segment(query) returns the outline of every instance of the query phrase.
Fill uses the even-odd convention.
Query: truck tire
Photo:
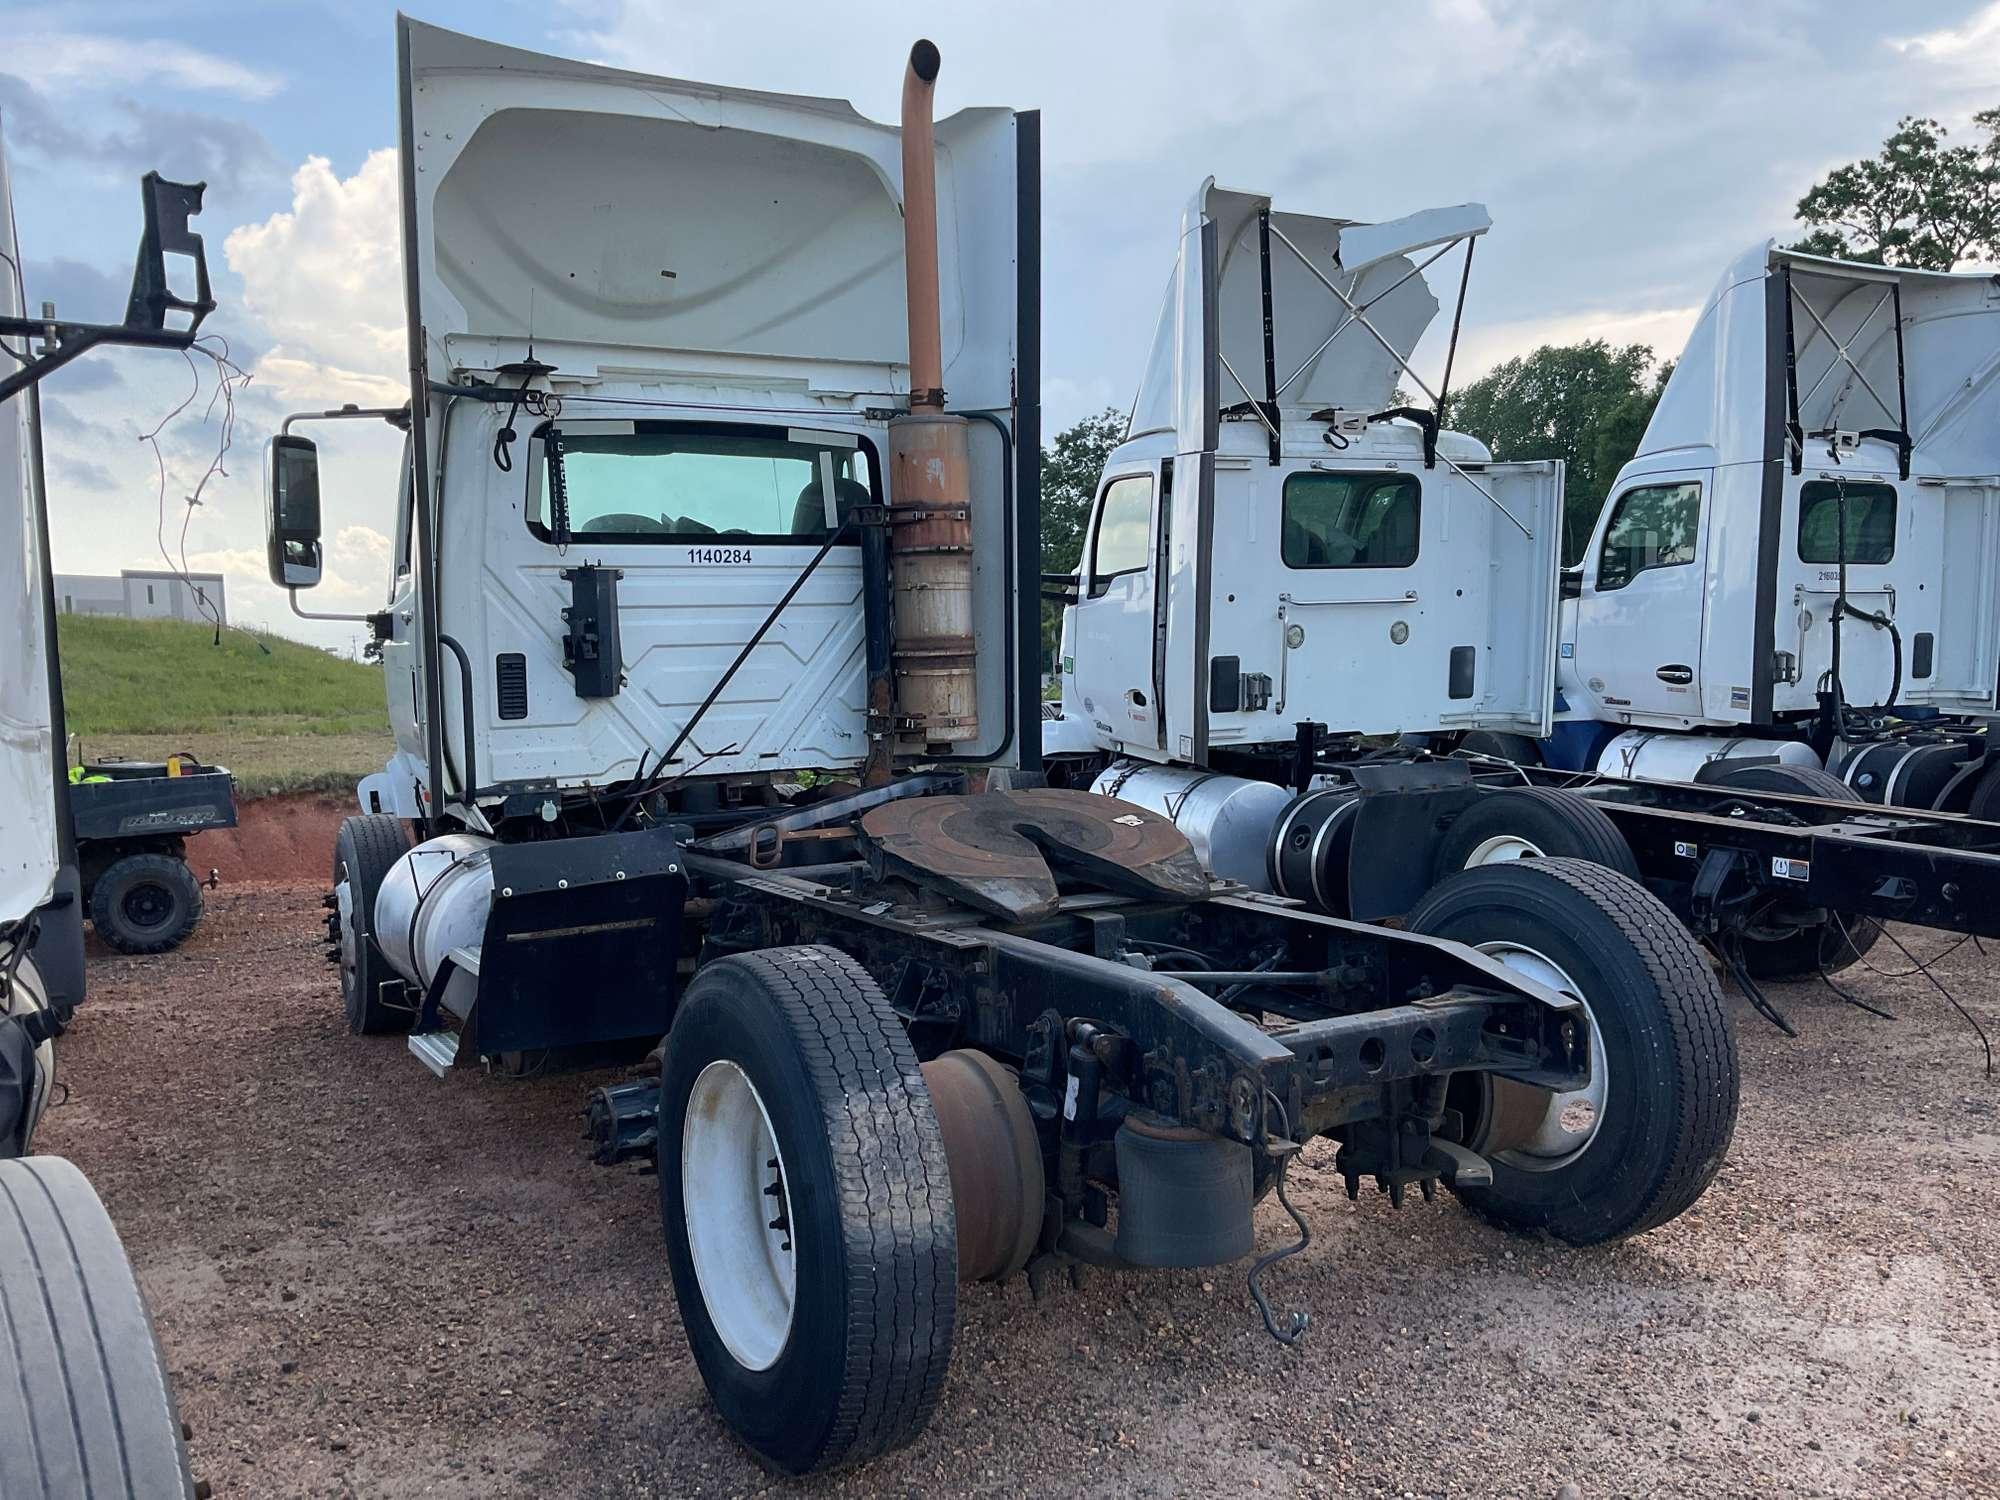
[[[1742,964],[1753,979],[1780,981],[1810,978],[1819,973],[1837,973],[1862,960],[1882,936],[1879,924],[1867,918],[1841,914],[1811,926],[1753,929],[1743,933]],[[1755,792],[1769,792],[1865,805],[1863,798],[1838,777],[1817,767],[1776,764],[1746,766],[1721,774],[1713,784]]]
[[[1489,1075],[1463,1074],[1453,1080],[1447,1098],[1464,1123],[1463,1141],[1491,1163],[1492,1185],[1458,1189],[1461,1201],[1497,1225],[1545,1232],[1574,1245],[1595,1245],[1639,1234],[1673,1219],[1701,1196],[1726,1157],[1737,1113],[1739,1084],[1735,1039],[1719,987],[1700,947],[1664,903],[1636,883],[1598,865],[1570,858],[1498,864],[1457,874],[1429,893],[1408,918],[1410,930],[1465,943],[1552,989],[1580,997],[1590,1022],[1591,1080],[1584,1089],[1562,1095]]]
[[[91,919],[98,936],[117,951],[128,954],[155,954],[176,948],[191,932],[204,911],[202,889],[182,858],[161,852],[128,855],[112,863],[94,882],[90,902]]]
[[[1568,858],[1585,860],[1608,867],[1636,881],[1640,877],[1636,857],[1610,817],[1593,802],[1574,793],[1547,787],[1515,787],[1483,794],[1453,820],[1440,843],[1433,871],[1434,884],[1468,868],[1535,858]]]
[[[0,1494],[11,1500],[186,1500],[196,1494],[180,1420],[149,1314],[118,1236],[94,1189],[76,1167],[60,1157],[34,1156],[0,1162],[0,1365]]]
[[[828,947],[798,946],[724,958],[699,970],[679,1007],[665,1048],[657,1146],[662,1222],[678,1305],[694,1358],[725,1422],[763,1464],[793,1476],[858,1462],[909,1443],[924,1430],[949,1370],[956,1313],[956,1219],[942,1134],[905,1029],[874,980],[848,957]]]
[[[407,1032],[415,1020],[415,1008],[383,1003],[380,992],[381,983],[399,977],[374,942],[372,920],[376,895],[387,872],[410,847],[401,821],[391,815],[371,814],[345,817],[337,833],[332,866],[333,904],[343,1006],[351,1034],[371,1035]]]
[[[1974,784],[1966,810],[1968,816],[1977,820],[1991,822],[2000,821],[2000,753],[1989,752],[1987,766]]]

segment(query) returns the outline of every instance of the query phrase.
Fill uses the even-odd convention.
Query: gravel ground
[[[1313,1330],[1289,1353],[1261,1332],[1237,1270],[1091,1278],[1034,1303],[1023,1283],[964,1290],[954,1373],[937,1417],[917,1445],[863,1470],[804,1486],[775,1483],[734,1445],[707,1403],[679,1326],[660,1240],[653,1178],[589,1166],[580,1141],[580,1104],[595,1076],[433,1079],[396,1040],[347,1037],[322,947],[316,886],[225,886],[187,948],[156,960],[93,954],[90,1001],[59,1048],[69,1102],[48,1116],[38,1147],[75,1158],[108,1201],[151,1300],[193,1437],[195,1468],[222,1495],[652,1496],[756,1493],[1557,1495],[2000,1495],[2000,1094],[1965,1026],[1922,979],[1856,972],[1851,987],[1902,1017],[1882,1022],[1807,986],[1776,990],[1805,1034],[1788,1041],[1736,1003],[1746,1088],[1731,1162],[1691,1213],[1638,1241],[1585,1254],[1491,1230],[1451,1204],[1346,1203],[1324,1146],[1305,1156],[1295,1196],[1315,1227],[1312,1248],[1270,1275],[1277,1304],[1311,1309]],[[1995,961],[1964,945],[1937,968],[1959,997],[2000,1023]],[[1262,1245],[1284,1243],[1291,1226],[1271,1203],[1258,1218]],[[1942,947],[1937,934],[1905,933],[1919,954]]]

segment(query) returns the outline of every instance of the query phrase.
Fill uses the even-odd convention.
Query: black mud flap
[[[1388,762],[1354,767],[1354,776],[1361,793],[1348,861],[1350,915],[1353,920],[1370,922],[1403,917],[1429,890],[1438,843],[1448,822],[1480,795],[1466,763],[1450,759],[1410,763]]]
[[[494,897],[481,946],[478,997],[460,1040],[460,1056],[572,1047],[664,1035],[670,1025],[687,880],[678,841],[662,830],[500,845],[493,848]]]

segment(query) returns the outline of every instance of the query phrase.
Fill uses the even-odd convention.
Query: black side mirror
[[[273,437],[267,446],[265,482],[269,573],[274,584],[287,589],[314,587],[322,574],[321,519],[316,445],[308,438],[287,434]]]

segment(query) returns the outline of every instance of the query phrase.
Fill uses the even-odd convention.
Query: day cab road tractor
[[[1867,802],[2000,820],[2000,758],[1985,753],[2000,683],[2000,277],[1832,262],[1762,244],[1732,265],[1708,300],[1634,458],[1619,472],[1578,569],[1566,576],[1555,733],[1537,745],[1507,744],[1517,758],[1620,775],[1683,780],[1732,761],[1775,756],[1788,790],[1836,797],[1828,776]]]
[[[83,997],[82,883],[69,803],[37,380],[95,346],[118,345],[186,350],[211,308],[202,241],[187,222],[200,207],[204,187],[144,178],[145,228],[124,323],[94,326],[60,320],[46,303],[38,317],[28,315],[4,143],[0,143],[0,349],[10,357],[0,364],[0,619],[13,653],[0,678],[0,1495],[10,1500],[191,1500],[198,1494],[166,1369],[147,1308],[115,1228],[87,1178],[63,1157],[29,1154],[54,1082],[54,1046]],[[166,254],[186,257],[194,271],[193,295],[179,298],[169,287]]]
[[[1186,210],[1159,325],[1124,442],[1111,454],[1075,573],[1044,581],[1064,606],[1059,717],[1044,724],[1047,775],[1168,816],[1188,836],[1203,868],[1319,912],[1368,921],[1407,919],[1464,870],[1585,859],[1642,883],[1710,946],[1770,1016],[1760,984],[1852,964],[1876,940],[1885,919],[1966,933],[2000,933],[2000,825],[1861,802],[1818,765],[1805,724],[1830,703],[1841,735],[1857,716],[1843,705],[1908,695],[1957,713],[1991,703],[1994,479],[1955,479],[1993,441],[1991,340],[1976,371],[1965,329],[1994,327],[1975,278],[1935,278],[1937,307],[1909,292],[1911,369],[1924,371],[1896,433],[1828,431],[1830,386],[1895,392],[1898,366],[1856,350],[1866,311],[1840,303],[1841,353],[1784,335],[1784,280],[1732,282],[1699,328],[1662,404],[1645,451],[1616,491],[1576,597],[1565,612],[1556,463],[1496,463],[1476,440],[1444,427],[1472,249],[1490,224],[1483,208],[1438,208],[1389,223],[1359,223],[1277,209],[1268,197],[1203,184]],[[1766,440],[1759,420],[1740,431],[1718,349],[1770,334],[1771,444],[1793,443],[1791,465]],[[1782,587],[1795,610],[1781,674],[1751,671],[1749,605]],[[1798,564],[1779,556],[1794,536],[1817,559],[1826,533],[1882,550],[1890,536],[1906,568],[1886,583],[1843,563]],[[1458,285],[1441,381],[1435,390],[1411,363],[1439,307],[1424,270],[1443,260]],[[1829,287],[1865,283],[1893,301],[1902,282],[1852,269],[1773,263],[1827,306]],[[1896,527],[1872,465],[1899,463],[1913,474]],[[1742,692],[1748,704],[1727,740],[1687,734]],[[1866,599],[1901,610],[1908,660],[1880,644],[1896,626]],[[1681,716],[1651,739],[1644,713]],[[1845,457],[1832,481],[1800,469],[1831,470],[1828,443]],[[1655,593],[1677,574],[1691,585],[1672,599]],[[1615,653],[1646,662],[1615,680]],[[1725,659],[1742,688],[1714,689]],[[1920,495],[1930,529],[1911,535]]]
[[[921,1433],[947,1378],[960,1280],[1250,1262],[1259,1199],[1286,1201],[1287,1166],[1316,1138],[1347,1187],[1429,1199],[1440,1183],[1495,1222],[1589,1246],[1652,1229],[1697,1200],[1727,1152],[1738,1098],[1733,1038],[1712,973],[1668,908],[1628,876],[1573,859],[1491,866],[1434,885],[1394,929],[1321,913],[1208,867],[1173,821],[1136,803],[1043,784],[1038,684],[1039,116],[999,107],[931,119],[937,49],[911,50],[898,129],[862,118],[846,103],[695,85],[540,56],[400,22],[404,249],[413,399],[387,416],[408,432],[394,577],[375,617],[399,748],[332,850],[329,938],[352,1031],[396,1035],[433,1068],[539,1069],[623,1053],[651,1069],[589,1095],[594,1156],[655,1162],[667,1261],[694,1358],[727,1424],[765,1464],[795,1474],[868,1459]],[[272,576],[303,589],[320,569],[321,476],[304,414],[274,440],[269,466]],[[1497,475],[1453,520],[1513,536],[1554,505],[1550,472]],[[1260,1274],[1307,1243],[1301,1215],[1298,1239],[1247,1264],[1248,1291],[1275,1337],[1298,1339],[1307,1316],[1271,1308]],[[1217,492],[1215,452],[1174,456],[1174,506],[1207,507]]]

